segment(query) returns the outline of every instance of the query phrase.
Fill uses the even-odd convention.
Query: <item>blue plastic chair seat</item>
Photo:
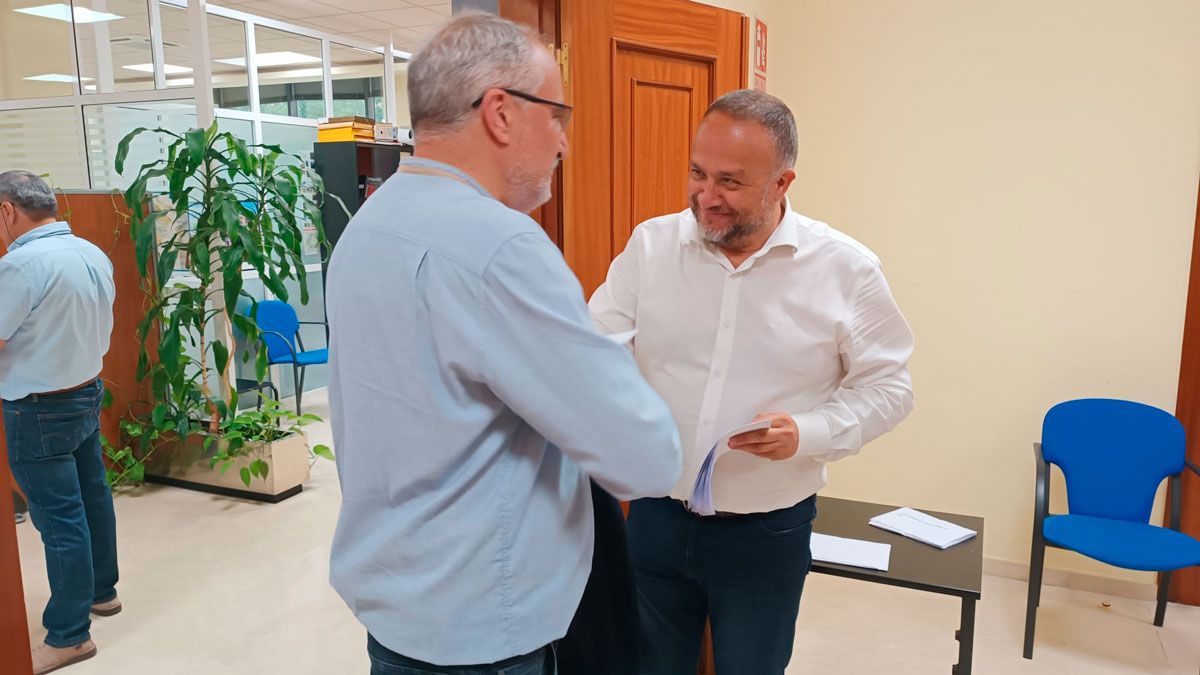
[[[295,363],[299,366],[305,366],[323,364],[328,362],[328,348],[300,352],[296,354]],[[274,358],[269,362],[273,365],[278,364],[288,364],[292,363],[291,354],[285,354],[278,358]]]
[[[1200,542],[1185,534],[1149,524],[1079,515],[1056,515],[1045,518],[1044,535],[1047,542],[1082,554],[1108,564],[1133,570],[1164,572],[1200,564]]]

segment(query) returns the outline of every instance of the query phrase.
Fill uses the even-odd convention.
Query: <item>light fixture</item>
[[[289,51],[276,52],[258,53],[255,57],[257,65],[261,67],[267,67],[317,63],[321,62],[321,58]],[[243,57],[226,59],[216,59],[217,62],[236,66],[245,67],[247,60]]]
[[[37,75],[24,77],[23,80],[50,82],[73,83],[77,81],[75,77],[70,75],[55,73],[48,73]],[[93,78],[83,77],[82,81],[93,81]]]
[[[97,11],[83,7],[75,7],[73,13],[70,5],[63,3],[57,3],[31,7],[14,9],[13,11],[30,15],[67,22],[71,21],[72,14],[76,24],[94,23],[124,19],[125,17],[107,12]]]
[[[165,82],[166,86],[170,87],[173,86],[194,86],[194,78],[185,78],[167,79]]]
[[[163,64],[163,72],[166,74],[180,74],[193,72],[193,68],[168,64]],[[139,64],[127,65],[121,66],[125,69],[141,72],[150,73],[154,73],[153,64],[147,63],[145,64]]]

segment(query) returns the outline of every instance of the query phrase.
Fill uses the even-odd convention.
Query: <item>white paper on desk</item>
[[[708,453],[697,476],[688,505],[691,510],[701,515],[711,516],[716,513],[712,497],[712,475],[719,457],[731,451],[728,445],[730,439],[740,434],[770,428],[772,420],[762,420],[742,425],[727,432],[714,444]]]
[[[811,540],[811,552],[813,560],[865,568],[887,572],[889,567],[891,546],[887,544],[837,537],[813,532]]]
[[[606,337],[620,345],[624,345],[630,343],[637,334],[638,332],[637,328],[632,330],[624,332],[606,335]]]
[[[872,518],[869,522],[872,525],[944,550],[945,549],[974,537],[977,533],[972,530],[909,508],[905,507]]]

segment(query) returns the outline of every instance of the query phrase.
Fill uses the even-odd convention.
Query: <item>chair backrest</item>
[[[274,331],[286,337],[286,342],[277,335],[263,334],[263,340],[267,348],[268,358],[272,361],[282,359],[290,361],[292,352],[295,348],[295,336],[299,328],[298,316],[293,308],[286,303],[278,300],[265,300],[257,303],[256,323],[261,331]],[[246,314],[250,316],[254,310],[250,309]]]
[[[1085,515],[1145,523],[1149,521],[1156,491],[1165,478],[1184,469],[1185,435],[1182,425],[1173,415],[1155,407],[1133,402],[1113,399],[1081,399],[1061,403],[1050,409],[1044,419],[1042,437],[1044,458],[1062,468],[1066,481],[1069,513],[1077,515]]]

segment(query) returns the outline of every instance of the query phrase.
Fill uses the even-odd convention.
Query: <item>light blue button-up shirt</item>
[[[112,309],[115,293],[112,263],[101,250],[89,242],[73,235],[67,223],[56,222],[33,229],[15,240],[0,259],[0,340],[7,342],[0,352],[0,400],[18,400],[30,394],[56,391],[85,383],[100,374],[103,356],[108,351],[113,323]]]
[[[331,260],[326,294],[331,336],[330,382],[331,420],[343,497],[331,558],[331,583],[378,642],[408,657],[442,665],[486,664],[534,651],[564,635],[581,598],[592,560],[593,522],[588,476],[620,498],[665,495],[682,470],[677,428],[665,403],[643,380],[627,348],[593,331],[580,287],[558,251],[534,221],[495,200],[470,178],[398,173],[365,202],[337,244]],[[425,159],[405,163],[456,171]]]

